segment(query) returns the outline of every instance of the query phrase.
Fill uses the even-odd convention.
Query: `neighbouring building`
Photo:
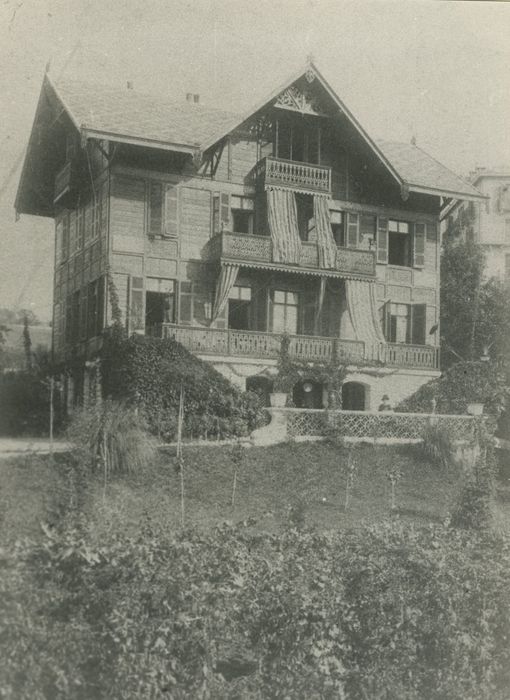
[[[290,334],[290,354],[310,363],[326,361],[335,354],[350,367],[342,392],[344,408],[376,409],[385,393],[394,404],[439,374],[439,217],[446,200],[483,201],[480,193],[413,144],[374,141],[311,63],[247,113],[238,115],[204,107],[194,93],[179,101],[122,90],[66,81],[55,83],[45,76],[16,199],[17,212],[54,218],[56,228],[53,328],[53,351],[62,362],[82,357],[84,370],[74,372],[74,396],[87,393],[103,328],[112,321],[107,282],[112,279],[128,332],[175,338],[242,388],[271,384],[283,332]],[[316,386],[312,398],[316,407],[323,405],[324,387]],[[300,385],[293,392],[298,405],[304,400]]]
[[[486,198],[483,202],[455,200],[446,206],[442,215],[445,235],[456,236],[458,240],[470,240],[481,245],[485,254],[485,278],[495,277],[502,281],[510,281],[510,168],[490,169],[479,167],[470,176],[470,181]]]

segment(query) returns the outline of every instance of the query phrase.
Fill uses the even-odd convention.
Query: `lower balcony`
[[[273,263],[273,253],[272,242],[270,236],[224,232],[216,235],[210,242],[209,253],[211,259],[219,259],[223,262],[231,262],[243,264],[247,266],[278,268],[286,271],[299,270],[314,271],[318,274],[338,276],[349,275],[365,278],[374,278],[376,269],[375,251],[338,247],[337,250],[334,270],[322,270],[319,266],[319,256],[317,244],[309,242],[301,242],[301,257],[298,266]]]
[[[437,369],[439,351],[436,347],[386,343],[373,347],[368,347],[361,341],[315,336],[293,335],[290,339],[289,351],[292,358],[313,362],[328,362],[335,354],[341,361],[352,362],[380,363],[395,367],[421,369]],[[276,333],[200,327],[180,326],[169,324],[159,324],[148,329],[147,333],[152,336],[175,339],[192,352],[202,355],[218,355],[230,357],[249,357],[259,359],[277,359],[281,342],[281,335]]]

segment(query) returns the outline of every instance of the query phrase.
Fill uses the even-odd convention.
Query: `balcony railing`
[[[306,361],[327,362],[335,355],[340,361],[351,362],[375,361],[392,366],[423,369],[436,369],[438,365],[438,349],[434,347],[390,344],[380,344],[374,354],[374,348],[367,348],[362,341],[316,336],[292,335],[290,338],[289,351],[291,357]],[[216,329],[204,327],[191,327],[168,324],[160,324],[149,329],[147,333],[158,337],[175,339],[192,352],[203,355],[214,355],[251,357],[259,359],[277,359],[281,344],[281,335],[276,333],[227,329]]]
[[[271,238],[267,236],[223,232],[214,237],[210,242],[210,258],[219,258],[226,261],[251,263],[249,262],[273,264],[273,251]],[[325,270],[330,273],[338,272],[340,277],[342,273],[359,275],[367,277],[374,277],[376,265],[375,253],[371,251],[346,248],[337,248],[335,270]],[[298,268],[304,268],[319,269],[318,249],[316,243],[303,242],[301,248],[301,256]],[[288,265],[289,269],[295,269],[296,265]]]
[[[270,157],[266,157],[262,162],[260,167],[264,177],[265,186],[272,186],[286,187],[300,191],[315,193],[331,193],[331,168],[329,167]]]

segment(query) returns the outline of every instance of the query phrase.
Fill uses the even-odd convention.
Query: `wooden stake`
[[[50,407],[49,430],[50,452],[51,457],[53,455],[53,439],[54,417],[54,378],[52,375],[50,378]]]

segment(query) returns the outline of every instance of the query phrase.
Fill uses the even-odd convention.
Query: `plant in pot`
[[[270,402],[272,407],[285,407],[288,395],[292,390],[296,382],[299,378],[297,375],[289,354],[290,337],[285,333],[282,337],[277,366],[277,374],[273,382],[273,388],[270,397]]]

